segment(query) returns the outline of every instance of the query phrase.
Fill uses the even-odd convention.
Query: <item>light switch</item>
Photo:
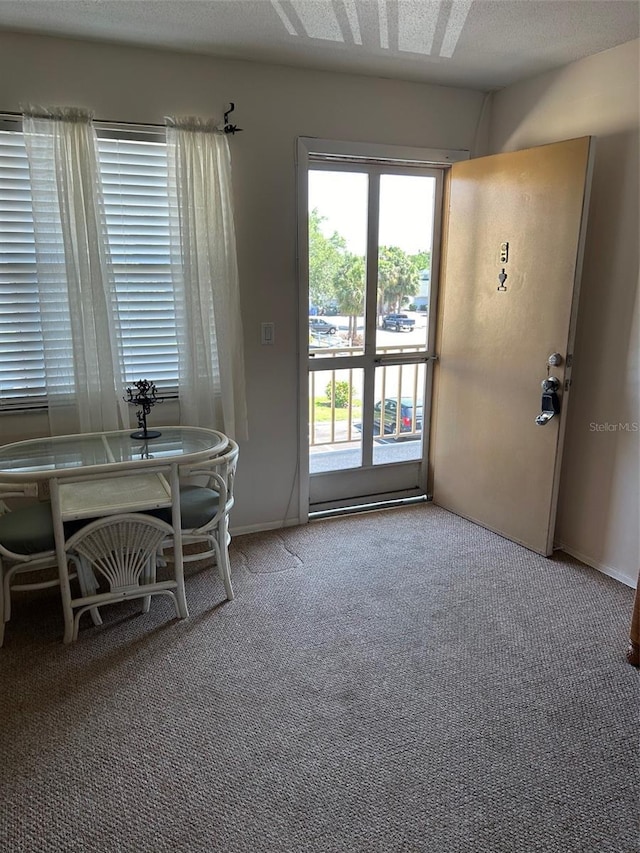
[[[261,322],[261,345],[274,345],[275,329],[275,324],[272,322]]]

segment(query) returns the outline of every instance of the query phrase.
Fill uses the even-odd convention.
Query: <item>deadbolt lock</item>
[[[541,412],[535,419],[536,424],[543,426],[560,413],[560,403],[557,391],[560,385],[559,381],[556,377],[550,376],[542,381],[541,385],[542,389]]]

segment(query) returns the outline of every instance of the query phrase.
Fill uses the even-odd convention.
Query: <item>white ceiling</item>
[[[340,71],[490,90],[640,37],[639,0],[0,0],[0,29],[156,47],[293,66]]]

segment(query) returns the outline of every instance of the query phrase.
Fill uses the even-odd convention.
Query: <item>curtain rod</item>
[[[165,124],[144,123],[136,122],[129,122],[113,120],[108,120],[94,119],[94,124],[103,124],[127,126],[142,128],[153,129],[153,130],[166,128]],[[0,120],[18,120],[23,118],[23,113],[15,112],[2,112],[0,115]]]
[[[114,125],[144,129],[154,132],[159,129],[166,129],[166,124],[145,123],[135,122],[129,122],[114,120],[107,120],[93,119],[94,124],[103,125]],[[229,123],[228,118],[229,114],[235,110],[235,103],[230,102],[230,107],[224,114],[224,124],[222,130],[227,134],[234,134],[244,129]],[[23,113],[15,112],[0,112],[0,120],[14,120],[23,118]]]

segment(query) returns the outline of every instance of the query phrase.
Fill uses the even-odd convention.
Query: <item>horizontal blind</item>
[[[108,236],[115,279],[126,380],[149,379],[164,391],[177,389],[178,364],[175,325],[175,306],[170,264],[166,144],[158,142],[100,138],[98,142],[100,171],[104,197]]]
[[[44,366],[37,281],[32,204],[27,156],[22,134],[8,131],[0,131],[0,407],[46,404]]]
[[[100,138],[98,142],[100,169],[103,187],[108,237],[116,283],[119,320],[126,379],[130,383],[142,378],[150,379],[165,393],[177,391],[178,369],[174,298],[170,267],[166,145],[162,142]],[[0,409],[47,405],[29,170],[23,137],[20,132],[0,131]]]

